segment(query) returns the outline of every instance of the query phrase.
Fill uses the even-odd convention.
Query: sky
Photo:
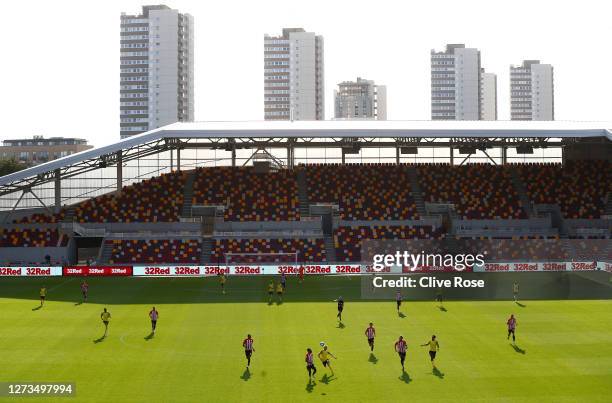
[[[446,43],[462,43],[480,49],[482,67],[498,75],[498,119],[509,120],[509,64],[521,64],[523,59],[537,59],[554,66],[556,120],[611,121],[612,55],[610,44],[612,37],[612,2],[589,0],[576,1],[520,0],[459,1],[357,0],[189,1],[169,0],[162,3],[195,16],[195,119],[200,121],[263,120],[263,35],[278,35],[284,27],[302,27],[323,36],[325,43],[325,67],[326,119],[333,117],[333,90],[339,82],[362,77],[387,86],[388,120],[430,120],[430,49],[443,50]],[[0,139],[31,137],[35,135],[81,137],[98,147],[119,140],[119,25],[121,12],[139,13],[144,3],[137,1],[36,1],[3,1],[0,14]]]

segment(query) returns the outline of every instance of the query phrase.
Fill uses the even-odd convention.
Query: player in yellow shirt
[[[107,335],[108,327],[111,316],[110,312],[107,311],[107,308],[104,308],[103,312],[101,314],[101,320],[102,320],[105,327],[104,337],[108,336]]]
[[[273,295],[275,287],[273,279],[272,281],[271,279],[268,285],[268,286],[269,304],[273,303],[272,302]]]
[[[421,346],[428,346],[429,348],[429,353],[432,365],[434,369],[436,368],[435,363],[436,354],[440,347],[435,335],[432,335],[432,339]]]
[[[43,285],[40,290],[40,306],[42,307],[46,298],[47,290],[45,285]]]
[[[226,278],[225,274],[221,273],[219,279],[222,291],[222,294],[226,294],[225,288]]]
[[[282,302],[282,298],[284,289],[282,285],[283,284],[279,282],[276,287],[277,297],[278,295],[279,302]]]
[[[322,350],[318,353],[318,357],[319,357],[324,367],[328,367],[329,368],[331,372],[331,376],[335,376],[330,362],[330,357],[336,359],[337,359],[332,353],[328,351],[328,346],[324,344],[323,350]]]

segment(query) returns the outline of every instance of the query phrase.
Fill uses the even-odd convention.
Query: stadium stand
[[[601,160],[593,161],[569,161],[565,164],[523,164],[517,165],[523,181],[526,185],[528,195],[533,203],[552,204],[558,204],[565,218],[582,218],[591,219],[600,218],[605,212],[606,194],[612,190],[612,166],[610,162]]]
[[[193,205],[220,205],[225,206],[225,221],[276,221],[299,220],[299,216],[296,175],[295,171],[289,170],[282,170],[274,172],[256,173],[252,167],[215,167],[211,168],[198,168],[193,187]]]
[[[63,208],[59,213],[55,214],[49,214],[37,213],[29,216],[23,217],[19,219],[13,220],[13,223],[17,224],[21,223],[22,224],[30,224],[57,223],[63,220],[65,216],[65,211]]]
[[[571,259],[570,253],[565,249],[563,243],[558,239],[460,239],[455,242],[460,250],[473,254],[484,253],[486,262],[520,262],[543,261],[566,261]]]
[[[309,201],[313,203],[321,202],[338,204],[341,220],[387,220],[418,219],[416,204],[410,195],[410,182],[405,165],[377,164],[323,164],[300,166],[306,171]]]
[[[417,166],[419,181],[426,202],[437,203],[453,203],[459,216],[464,219],[513,219],[526,218],[526,214],[522,208],[516,191],[512,185],[510,175],[506,167],[486,164],[470,164],[462,166],[453,166],[446,164],[423,164]]]
[[[88,200],[78,205],[75,211],[76,222],[95,222],[171,222],[178,221],[179,214],[183,201],[183,193],[184,173],[174,172],[156,177],[128,186],[124,186],[121,192],[105,195]]]
[[[6,230],[0,229],[0,247],[47,247],[66,246],[68,239],[66,236],[61,236],[61,243],[59,231],[54,229],[31,229],[14,229]]]
[[[390,239],[441,239],[443,236],[443,230],[439,229],[434,230],[431,226],[412,227],[402,226],[360,226],[358,227],[339,227],[334,234],[334,241],[336,249],[336,256],[338,261],[347,262],[357,262],[361,261],[361,254],[362,240],[367,239],[381,240]]]
[[[222,264],[227,263],[228,257],[226,254],[236,254],[231,263],[264,263],[277,262],[295,263],[296,259],[294,254],[297,252],[297,261],[304,262],[322,262],[326,261],[325,245],[323,239],[275,239],[268,238],[264,239],[216,239],[212,251],[212,263],[218,263]],[[251,254],[261,254],[260,256],[250,255]],[[288,255],[281,255],[284,253]]]
[[[326,262],[332,245],[338,262],[358,262],[361,258],[362,239],[395,239],[438,240],[459,232],[459,226],[452,232],[417,224],[420,217],[411,194],[411,184],[417,180],[426,201],[432,203],[454,203],[458,218],[473,222],[477,220],[503,220],[514,224],[508,240],[458,238],[456,247],[474,251],[487,247],[491,249],[490,259],[499,261],[587,259],[593,257],[610,258],[609,235],[603,234],[600,244],[584,239],[569,243],[554,239],[534,239],[521,243],[511,242],[534,233],[535,218],[523,224],[515,219],[527,218],[512,183],[509,167],[481,164],[458,166],[439,164],[416,165],[417,179],[411,182],[407,165],[367,164],[323,164],[259,173],[248,167],[197,168],[194,172],[193,205],[224,205],[224,221],[300,221],[297,177],[300,169],[304,171],[309,203],[331,203],[339,205],[339,213],[326,249],[326,240],[280,233],[251,238],[217,237],[204,261],[201,240],[106,240],[113,245],[108,263],[224,263],[227,254],[259,253],[270,257],[252,258],[252,262],[296,261],[294,255],[278,256],[273,254],[299,252],[298,260],[306,262]],[[178,223],[183,203],[183,189],[187,174],[174,172],[123,187],[122,191],[90,199],[54,214],[43,212],[13,220],[13,225],[0,231],[0,247],[46,247],[67,246],[68,236],[60,236],[59,227],[67,218],[69,209],[74,212],[74,221],[78,223]],[[588,162],[571,162],[565,165],[541,164],[522,164],[514,165],[532,203],[558,204],[565,218],[598,219],[606,213],[606,195],[612,191],[612,175],[609,162],[592,161]],[[390,220],[412,220],[410,225],[383,224]],[[461,237],[481,238],[464,232]],[[36,228],[35,224],[45,224],[45,228]],[[247,257],[240,263],[249,263]]]
[[[197,240],[166,240],[151,239],[147,240],[105,240],[106,243],[112,245],[112,253],[108,263],[115,264],[138,263],[183,263],[198,264],[201,252],[201,242]]]

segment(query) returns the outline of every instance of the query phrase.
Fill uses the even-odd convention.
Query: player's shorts
[[[435,359],[436,355],[436,351],[429,351],[429,354],[432,361]]]
[[[396,301],[398,307],[400,307],[402,302],[403,301]]]
[[[40,296],[41,301],[42,300],[45,300],[47,298],[44,296]]]
[[[405,352],[398,352],[398,354],[401,359],[401,360],[405,360],[406,354]]]
[[[508,329],[508,333],[515,333],[515,329]]]
[[[109,321],[103,321],[104,324],[107,325],[109,324]]]
[[[268,292],[269,295],[273,295],[273,292],[271,291]]]
[[[152,325],[154,325],[155,326],[157,322],[157,320],[151,320]]]
[[[331,362],[328,360],[324,360],[326,361],[322,361],[323,366],[326,367],[327,367],[327,365]]]
[[[437,301],[441,302],[442,300],[442,295],[436,295],[436,299],[435,297],[436,301]]]
[[[313,365],[315,364],[310,364],[306,366],[307,371],[308,370],[310,369],[312,370],[316,370],[315,366]]]
[[[339,306],[338,311],[338,312],[342,312],[343,311],[343,307],[340,308]]]
[[[369,344],[373,344],[374,342],[374,338],[368,338],[368,342]]]
[[[245,350],[245,354],[246,358],[250,358],[252,354],[252,350]]]
[[[277,295],[281,296],[283,293],[281,292],[277,292]]]

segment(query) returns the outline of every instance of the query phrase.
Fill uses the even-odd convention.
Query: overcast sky
[[[171,0],[163,3],[193,15],[195,20],[195,120],[263,120],[263,33],[279,34],[283,27],[302,27],[325,37],[325,69],[326,119],[333,116],[333,90],[337,82],[363,77],[388,86],[388,120],[426,120],[430,118],[429,55],[431,49],[442,50],[446,43],[461,43],[480,49],[482,66],[498,75],[498,113],[500,120],[509,119],[509,64],[518,64],[524,59],[538,59],[555,67],[555,117],[559,120],[612,120],[612,47],[611,1],[579,1],[517,0],[459,1],[356,0],[192,1]],[[83,137],[98,147],[119,140],[119,20],[121,12],[139,13],[144,3],[137,1],[2,1],[0,16],[0,117],[2,121],[0,139],[27,137],[34,135]]]

